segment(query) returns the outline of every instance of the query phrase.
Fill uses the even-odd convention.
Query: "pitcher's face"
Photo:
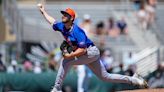
[[[67,22],[71,21],[71,16],[67,14],[63,14],[62,19],[63,24],[64,23],[69,23]]]

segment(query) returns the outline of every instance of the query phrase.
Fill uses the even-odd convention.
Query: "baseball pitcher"
[[[60,22],[58,22],[46,12],[44,5],[40,4],[38,4],[38,7],[41,13],[44,17],[52,26],[53,30],[61,32],[62,35],[64,36],[65,40],[61,46],[61,49],[63,53],[63,60],[60,65],[57,75],[56,79],[55,84],[51,92],[62,92],[61,88],[62,86],[63,81],[68,71],[72,65],[81,65],[85,64],[86,65],[101,79],[108,82],[121,83],[126,83],[134,85],[137,85],[141,87],[147,87],[147,83],[146,82],[142,77],[137,74],[134,74],[132,77],[118,74],[114,74],[108,73],[105,69],[104,65],[101,62],[100,58],[100,54],[99,50],[89,38],[88,38],[83,30],[75,24],[74,23],[75,18],[76,14],[74,10],[70,8],[65,9],[67,10],[61,11],[62,17],[62,21]]]

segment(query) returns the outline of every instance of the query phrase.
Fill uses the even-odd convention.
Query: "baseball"
[[[39,4],[36,5],[39,7],[41,7],[43,5],[39,3]]]

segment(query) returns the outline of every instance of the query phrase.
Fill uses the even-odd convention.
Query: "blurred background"
[[[75,23],[79,25],[101,50],[101,58],[104,65],[108,72],[122,74],[132,76],[136,71],[148,81],[150,88],[164,88],[164,37],[163,39],[164,31],[164,25],[163,27],[164,19],[164,0],[45,0],[45,7],[48,13],[59,21],[61,20],[61,15],[60,10],[65,10],[65,8],[70,7],[76,11],[77,17]],[[51,26],[46,21],[40,13],[36,5],[43,0],[0,0],[0,92],[49,92],[54,84],[57,71],[62,58],[62,56],[59,47],[63,39],[62,35],[58,32],[54,32]],[[139,89],[139,88],[131,85],[123,84],[108,83],[100,80],[90,71],[86,67],[85,71],[81,71],[77,66],[73,66],[67,75],[62,88],[64,92],[78,92],[78,79],[84,75],[88,78],[84,81],[85,87],[83,92],[110,92]]]

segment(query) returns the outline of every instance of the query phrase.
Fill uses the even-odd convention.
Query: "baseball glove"
[[[73,47],[71,46],[64,40],[60,46],[60,51],[61,49],[63,56],[65,53],[69,53],[73,52]]]

